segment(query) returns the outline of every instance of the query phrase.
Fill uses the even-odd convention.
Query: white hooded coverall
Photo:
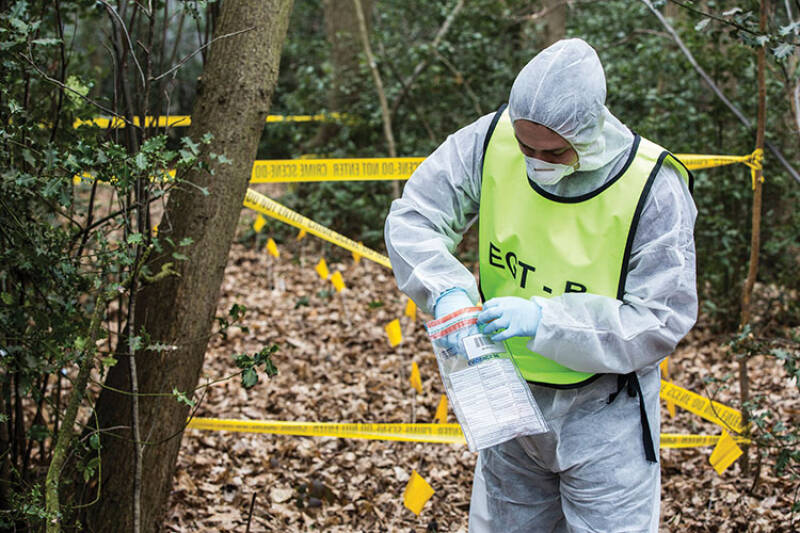
[[[647,197],[634,237],[622,300],[586,293],[567,293],[548,299],[535,297],[542,310],[541,321],[530,349],[578,372],[609,374],[579,388],[565,389],[531,385],[531,390],[549,425],[549,433],[516,439],[482,451],[476,467],[470,512],[470,531],[596,531],[657,532],[660,497],[660,465],[646,461],[643,449],[638,397],[622,393],[611,403],[608,395],[617,392],[617,375],[636,371],[642,389],[654,443],[659,443],[659,362],[671,352],[696,321],[695,253],[693,236],[696,208],[682,177],[673,167],[663,165]],[[463,234],[477,218],[480,199],[483,148],[493,112],[449,136],[417,169],[404,188],[402,197],[394,201],[385,224],[385,240],[399,288],[430,313],[439,294],[455,286],[466,290],[474,302],[480,301],[475,277],[452,255]],[[622,167],[631,150],[634,134],[605,108],[606,87],[603,69],[595,50],[579,38],[559,41],[534,57],[517,76],[509,97],[510,120],[524,119],[546,126],[568,141],[578,154],[579,169],[554,185],[541,187],[553,196],[576,197],[599,188]]]

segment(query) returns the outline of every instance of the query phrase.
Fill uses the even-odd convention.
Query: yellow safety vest
[[[659,146],[636,135],[631,153],[623,168],[601,188],[581,196],[568,198],[549,194],[528,179],[523,155],[520,150],[507,111],[500,108],[485,141],[479,222],[480,288],[484,301],[499,296],[540,297],[549,298],[568,292],[585,292],[622,299],[633,239],[645,200],[659,169],[665,160],[672,162],[691,187],[691,174],[674,156]],[[505,343],[525,379],[531,382],[569,388],[585,384],[598,376],[573,370],[530,350],[526,346],[530,338],[516,336]]]

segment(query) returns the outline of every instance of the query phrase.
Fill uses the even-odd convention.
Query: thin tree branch
[[[753,126],[750,120],[732,103],[727,98],[708,75],[697,62],[691,53],[680,38],[675,30],[657,9],[655,8],[650,0],[641,0],[656,17],[666,29],[695,70],[701,77],[715,94],[723,102],[748,130],[752,131]],[[782,165],[799,184],[800,182],[800,175],[796,169],[788,162],[779,148],[769,141],[765,140],[765,144]]]
[[[438,50],[434,50],[435,56],[463,83],[465,90],[470,98],[479,117],[483,114],[479,99],[472,89],[466,77],[442,54]]]
[[[384,133],[386,138],[390,157],[396,157],[396,151],[395,142],[392,131],[391,116],[390,118],[385,92],[376,61],[370,46],[365,18],[360,0],[354,0],[355,9],[358,20],[362,43],[378,94],[383,116]]]
[[[63,24],[61,16],[60,1],[55,2],[56,21],[59,37],[60,63],[60,70],[59,75],[62,82],[66,79],[66,74],[67,64],[64,39]],[[55,108],[53,123],[50,139],[50,144],[54,141],[56,136],[62,114],[61,112],[63,104],[63,91],[59,91]]]
[[[713,14],[695,8],[678,0],[668,0],[671,2],[695,14],[712,19],[735,28],[739,30],[756,36],[763,35],[753,31],[735,22]]]
[[[29,45],[29,56],[22,54],[17,54],[33,67],[36,72],[46,81],[55,85],[74,94],[88,103],[96,107],[105,113],[124,121],[128,126],[133,126],[133,123],[129,121],[123,116],[108,108],[102,105],[90,98],[84,95],[60,81],[49,76],[39,68],[32,58],[32,52]]]
[[[213,43],[221,39],[230,37],[250,31],[256,28],[254,26],[237,31],[215,37],[186,56],[177,64],[165,72],[152,79],[151,77],[151,81],[157,81],[170,74],[181,67],[194,56],[202,51]]]
[[[125,23],[120,14],[105,0],[97,0],[101,3],[106,6],[107,10],[111,13],[116,20],[123,34],[125,35],[132,58],[139,72],[143,88],[145,84],[145,74],[136,56],[134,47],[133,45]]]
[[[416,80],[427,67],[430,64],[431,58],[427,57],[416,65],[411,75],[405,80],[401,82],[403,89],[393,102],[391,116],[395,117],[398,109],[403,100],[411,89]],[[435,50],[438,46],[449,30],[455,18],[464,5],[464,0],[458,0],[437,32],[429,47]]]

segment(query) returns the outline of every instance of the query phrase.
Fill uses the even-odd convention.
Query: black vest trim
[[[497,124],[507,106],[507,103],[503,103],[498,109],[495,114],[486,133],[483,145],[483,149],[481,163],[481,183],[482,181],[485,157],[485,156],[489,143]],[[478,290],[482,302],[487,301],[482,291],[480,278],[480,274],[478,277]],[[480,213],[480,206],[479,211]]]
[[[527,383],[538,386],[556,389],[561,389],[563,390],[580,388],[590,384],[602,377],[609,374],[602,374],[598,373],[580,382],[572,384],[555,384],[540,382],[532,381],[528,380]]]
[[[672,160],[678,163],[682,167],[684,168],[687,173],[689,178],[688,187],[690,194],[693,194],[694,182],[694,175],[683,162],[673,155],[672,156]]]
[[[632,163],[637,153],[641,138],[638,134],[634,133],[634,140],[625,163],[618,173],[599,188],[579,196],[571,197],[561,196],[550,193],[542,188],[532,180],[528,179],[528,183],[535,192],[549,200],[561,203],[577,203],[585,201],[598,195],[607,189],[622,177]],[[565,179],[569,179],[568,175]]]
[[[643,209],[654,181],[662,165],[664,160],[670,153],[664,150],[659,157],[651,173],[646,182],[639,199],[628,234],[622,263],[617,294],[617,299],[623,301],[624,289],[627,276],[628,267],[633,244],[634,238]]]
[[[484,141],[481,162],[481,177],[482,179],[486,151],[491,138],[498,122],[507,106],[507,103],[503,103],[498,109],[495,114],[486,133]]]

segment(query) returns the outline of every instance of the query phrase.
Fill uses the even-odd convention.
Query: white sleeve
[[[402,196],[393,202],[385,223],[384,234],[388,253],[399,288],[423,310],[430,313],[438,295],[447,288],[458,287],[465,289],[474,303],[479,301],[477,286],[472,273],[454,257],[453,253],[463,234],[476,219],[480,203],[481,173],[484,140],[494,113],[490,113],[451,135],[419,166],[405,185]]]
[[[679,341],[692,328],[697,316],[697,301],[694,240],[693,233],[697,211],[686,184],[675,168],[665,164],[660,170],[647,197],[634,238],[624,291],[623,301],[608,297],[583,293],[568,293],[550,299],[534,298],[542,308],[542,318],[535,338],[528,343],[530,349],[571,369],[583,372],[624,374],[654,365],[672,352]]]

